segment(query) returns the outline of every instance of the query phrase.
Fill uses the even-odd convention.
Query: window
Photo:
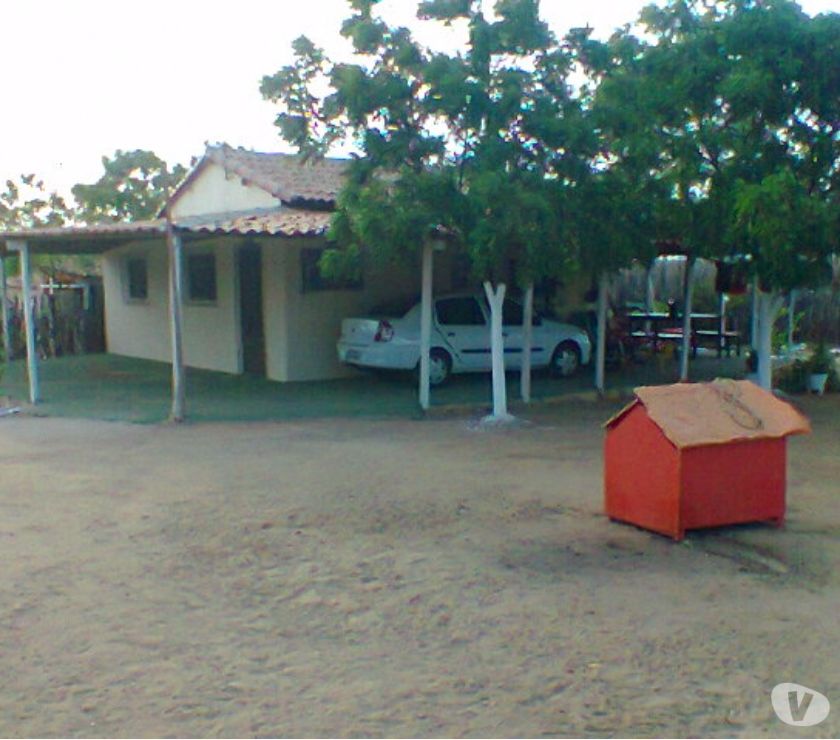
[[[145,301],[148,297],[148,275],[147,262],[145,258],[130,258],[126,261],[125,268],[126,290],[126,296],[128,300],[137,301]]]
[[[205,253],[187,255],[187,292],[189,301],[202,302],[215,302],[217,298],[217,287],[216,262],[214,254]]]
[[[438,323],[447,326],[461,325],[482,326],[486,323],[484,315],[478,302],[473,297],[460,297],[440,300],[436,302],[436,311]]]
[[[325,249],[317,248],[305,248],[301,249],[302,288],[303,292],[332,290],[359,290],[363,288],[363,281],[360,275],[341,278],[328,278],[323,276],[321,272],[319,262]]]

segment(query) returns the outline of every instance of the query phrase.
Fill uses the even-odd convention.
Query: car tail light
[[[387,321],[384,320],[379,322],[378,328],[374,337],[374,342],[387,342],[391,341],[394,335],[394,330],[392,325]]]

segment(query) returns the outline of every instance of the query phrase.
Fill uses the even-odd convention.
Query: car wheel
[[[430,352],[430,385],[434,387],[442,385],[447,381],[451,373],[452,364],[452,360],[450,356],[446,351],[439,348],[432,348]]]
[[[578,370],[580,366],[580,350],[574,342],[568,341],[561,343],[555,350],[552,356],[550,366],[550,370],[553,377],[569,377],[575,374]]]

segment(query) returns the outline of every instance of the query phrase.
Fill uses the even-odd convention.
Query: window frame
[[[147,304],[149,301],[149,296],[150,292],[149,287],[149,261],[147,255],[128,255],[123,259],[121,272],[122,274],[123,294],[124,302],[128,304]],[[131,263],[138,263],[143,264],[145,273],[145,296],[132,296]]]
[[[201,250],[199,251],[186,252],[184,256],[184,292],[185,302],[191,305],[200,306],[217,306],[219,297],[219,280],[218,261],[216,253],[211,250]],[[193,293],[193,283],[191,273],[191,264],[197,259],[208,259],[212,261],[213,275],[213,298],[194,297]]]
[[[487,312],[485,311],[481,301],[476,296],[452,296],[434,300],[434,317],[437,324],[443,327],[465,326],[470,327],[481,327],[486,328],[489,324],[489,320]],[[438,304],[445,302],[453,302],[456,301],[468,301],[472,302],[477,311],[476,315],[480,315],[483,319],[482,323],[471,323],[467,324],[461,323],[446,323],[441,320],[438,313]]]

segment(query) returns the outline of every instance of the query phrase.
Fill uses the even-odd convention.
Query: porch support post
[[[693,274],[695,263],[691,257],[687,257],[684,281],[684,302],[682,335],[682,348],[680,360],[680,382],[687,382],[689,373],[689,357],[691,353],[692,345],[691,341],[692,327],[692,319],[691,319],[693,296]]]
[[[182,301],[183,271],[183,249],[181,237],[174,230],[170,222],[167,227],[167,240],[169,263],[169,311],[172,351],[172,399],[170,419],[175,422],[184,421],[186,401],[185,374],[183,355],[183,305]]]
[[[533,344],[533,316],[534,286],[533,282],[529,282],[524,293],[523,316],[523,341],[520,377],[520,391],[523,402],[530,403],[531,399],[531,371]]]
[[[605,391],[605,366],[607,322],[607,306],[608,300],[609,278],[606,271],[599,276],[598,282],[596,346],[595,361],[595,387],[599,395],[603,396]]]
[[[11,320],[8,303],[7,294],[6,259],[4,255],[0,255],[0,303],[2,307],[0,318],[2,322],[2,337],[4,345],[4,355],[7,362],[12,359],[12,351]]]
[[[31,287],[31,271],[29,247],[25,240],[12,240],[7,242],[9,248],[19,253],[22,300],[23,306],[29,387],[30,402],[34,405],[41,400],[40,393],[39,372],[35,330],[35,318],[33,314],[34,307],[32,302]]]
[[[433,253],[433,245],[431,240],[426,240],[423,246],[422,259],[421,315],[420,336],[419,391],[419,403],[422,410],[427,411],[430,407],[430,353],[432,318]]]

